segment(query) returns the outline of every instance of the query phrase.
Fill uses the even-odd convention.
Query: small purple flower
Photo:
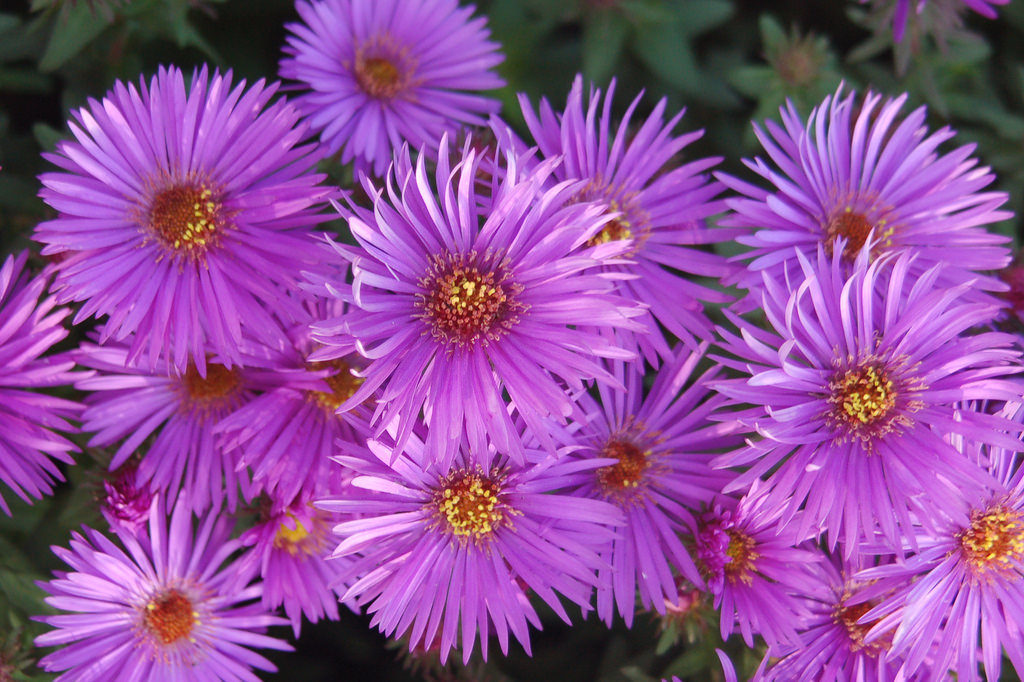
[[[629,126],[641,97],[634,99],[617,129],[613,129],[611,110],[615,86],[613,81],[601,107],[602,91],[593,88],[585,107],[582,76],[576,76],[563,113],[555,113],[546,99],[541,101],[539,115],[535,115],[525,95],[519,95],[522,111],[543,158],[562,158],[553,179],[586,182],[576,193],[577,200],[599,202],[614,217],[589,242],[628,240],[627,262],[607,266],[610,271],[631,275],[619,283],[623,294],[648,306],[652,313],[649,331],[634,338],[650,362],[672,354],[655,320],[674,336],[689,341],[711,337],[711,325],[703,310],[703,302],[723,303],[732,299],[721,291],[698,283],[693,276],[716,278],[735,273],[736,267],[703,246],[736,238],[744,229],[709,229],[705,219],[724,210],[724,202],[715,199],[723,186],[705,173],[721,159],[707,158],[682,163],[676,159],[703,131],[672,135],[684,112],[664,121],[666,100],[659,101],[651,115],[633,132]]]
[[[148,486],[139,482],[136,465],[129,462],[119,468],[110,479],[103,482],[104,494],[100,506],[101,512],[112,528],[136,534],[144,530],[147,524],[154,494]]]
[[[572,457],[610,459],[616,463],[595,470],[577,493],[590,498],[607,500],[624,511],[627,526],[600,552],[609,565],[598,570],[597,612],[609,625],[616,609],[630,627],[638,591],[642,607],[665,613],[667,600],[678,596],[675,571],[699,585],[702,579],[680,536],[693,528],[692,512],[710,502],[732,475],[710,469],[712,453],[737,446],[741,441],[734,424],[709,421],[709,416],[724,398],[709,391],[706,383],[716,375],[711,371],[690,383],[697,364],[703,357],[703,347],[699,353],[681,352],[662,366],[648,392],[644,390],[643,366],[613,363],[612,374],[626,386],[626,394],[600,386],[600,405],[585,394],[580,403],[583,413],[575,421],[581,425],[572,440],[582,446]]]
[[[297,110],[282,100],[269,104],[277,86],[233,84],[231,75],[196,71],[188,88],[180,69],[162,67],[148,85],[141,79],[138,87],[117,82],[107,97],[75,112],[70,126],[76,141],[63,142],[46,158],[62,170],[41,174],[42,197],[59,215],[38,225],[33,238],[44,244],[43,255],[62,255],[54,287],[60,301],[84,301],[75,323],[92,316],[108,316],[101,341],[133,339],[129,360],[132,364],[145,357],[149,366],[171,366],[182,374],[190,362],[202,368],[208,354],[218,355],[228,364],[239,364],[242,330],[272,346],[282,340],[270,317],[273,308],[289,304],[284,288],[296,286],[301,270],[316,268],[318,250],[311,236],[315,224],[326,218],[316,210],[334,191],[317,184],[324,176],[311,172],[318,158],[312,145],[298,145],[305,135]]]
[[[964,333],[992,318],[999,306],[964,300],[963,293],[969,283],[951,289],[938,287],[941,265],[914,276],[911,255],[869,260],[867,247],[861,251],[849,274],[839,247],[829,258],[821,246],[814,262],[797,253],[802,276],[795,276],[791,290],[765,276],[762,300],[770,330],[761,329],[729,313],[740,333],[720,329],[725,348],[739,360],[721,359],[747,377],[720,381],[716,387],[739,405],[751,406],[735,415],[758,436],[745,447],[720,457],[716,465],[745,468],[725,490],[737,490],[764,476],[770,496],[789,515],[802,508],[805,530],[826,531],[830,548],[841,539],[847,552],[855,552],[860,539],[872,539],[876,529],[895,547],[914,525],[913,514],[924,520],[966,512],[964,494],[989,487],[993,479],[947,441],[952,434],[983,442],[1012,445],[1021,425],[962,406],[960,400],[1019,400],[1022,386],[1006,378],[1022,369],[1012,335],[994,332]]]
[[[699,519],[695,536],[696,555],[708,589],[714,596],[714,607],[720,611],[720,634],[724,640],[738,627],[745,643],[752,648],[754,634],[760,634],[771,647],[800,642],[797,633],[801,621],[806,615],[806,608],[796,596],[805,588],[808,578],[806,565],[814,560],[815,554],[802,546],[806,538],[798,535],[796,524],[783,526],[778,510],[755,485],[750,494],[739,501],[726,497],[721,498]]]
[[[809,259],[821,245],[830,253],[839,239],[846,241],[841,255],[851,263],[871,236],[871,259],[890,253],[912,252],[917,258],[913,265],[920,272],[940,261],[951,266],[941,273],[947,286],[975,279],[972,289],[1003,290],[996,278],[978,272],[1003,268],[1011,256],[1003,245],[1008,239],[987,230],[986,225],[1009,218],[1011,214],[998,209],[1007,199],[1006,193],[982,191],[995,177],[972,158],[973,144],[940,155],[936,149],[955,134],[947,127],[930,134],[925,124],[925,107],[920,107],[900,121],[898,117],[907,95],[883,102],[881,95],[869,93],[860,101],[853,92],[842,97],[842,86],[812,111],[805,123],[792,104],[781,111],[783,126],[767,121],[766,131],[755,125],[755,131],[770,159],[747,161],[749,167],[773,186],[768,191],[723,174],[718,178],[742,196],[726,200],[733,213],[722,224],[754,229],[753,234],[737,240],[753,248],[744,256],[752,261],[740,284],[754,290],[760,287],[762,270],[775,280],[781,280],[788,264],[795,265],[794,246]]]
[[[268,660],[244,647],[292,648],[286,643],[262,634],[266,627],[287,622],[269,614],[254,600],[260,596],[260,584],[238,586],[237,568],[230,560],[239,549],[239,540],[230,538],[230,519],[215,512],[206,515],[194,531],[190,505],[178,504],[168,522],[158,497],[150,510],[148,534],[119,533],[120,546],[95,530],[84,528],[84,534],[73,533],[70,548],[53,547],[55,554],[69,566],[69,572],[57,571],[53,580],[38,585],[50,595],[45,601],[63,614],[37,617],[54,629],[35,638],[36,646],[62,646],[39,661],[40,667],[49,672],[63,672],[57,679],[63,682],[96,682],[100,680],[195,680],[199,682],[236,681],[259,682],[250,669],[276,670]]]
[[[427,451],[447,465],[465,432],[474,451],[485,451],[488,440],[520,462],[522,449],[503,392],[537,437],[545,437],[549,417],[564,422],[573,407],[569,391],[582,392],[585,380],[613,381],[598,359],[634,357],[607,338],[611,329],[641,330],[634,318],[644,311],[612,291],[614,284],[599,268],[627,247],[622,241],[584,247],[607,220],[599,206],[569,201],[580,184],[565,182],[546,188],[554,163],[544,162],[524,177],[515,157],[508,156],[501,181],[485,212],[476,201],[474,180],[480,159],[467,143],[464,157],[453,167],[446,142],[441,143],[434,189],[422,154],[414,166],[406,153],[397,159],[385,193],[376,192],[374,211],[357,208],[348,223],[359,246],[334,245],[339,255],[352,264],[352,283],[339,280],[325,289],[348,304],[346,314],[322,327],[314,326],[314,338],[328,346],[313,359],[356,350],[367,359],[362,385],[341,409],[353,408],[373,396],[378,402],[373,416],[377,435],[394,424],[400,449],[423,409],[430,424]]]
[[[313,624],[323,618],[338,620],[338,599],[346,587],[340,583],[341,574],[348,564],[344,559],[327,559],[332,544],[331,527],[341,520],[340,516],[314,507],[308,497],[302,496],[285,505],[268,502],[257,523],[240,536],[241,544],[253,547],[240,562],[244,565],[254,567],[263,581],[262,604],[271,611],[282,605],[295,634],[299,636],[303,617]],[[309,491],[313,495],[337,494],[339,486],[331,484],[324,476],[319,488]],[[337,475],[339,467],[335,463],[334,468]]]
[[[28,251],[16,256],[8,256],[0,269],[0,479],[26,503],[50,493],[53,481],[64,479],[54,461],[73,464],[70,453],[78,450],[73,443],[56,432],[76,430],[67,420],[81,411],[81,404],[33,390],[68,385],[81,376],[71,373],[74,363],[67,355],[40,357],[68,334],[62,323],[70,311],[57,307],[53,296],[40,300],[49,280],[48,274],[30,278],[25,270]],[[1,495],[0,505],[9,515],[10,509]]]
[[[472,18],[473,7],[460,7],[455,0],[298,0],[295,6],[303,22],[286,25],[290,33],[280,67],[280,76],[297,81],[311,91],[298,97],[295,102],[330,152],[340,151],[343,164],[355,160],[357,168],[371,169],[381,177],[395,152],[406,142],[415,148],[435,148],[444,133],[453,133],[462,125],[484,125],[487,115],[499,111],[499,101],[475,93],[502,87],[505,82],[491,70],[504,59],[497,44],[489,40],[484,17]]]
[[[388,636],[408,636],[410,648],[437,648],[443,662],[457,644],[467,662],[479,640],[486,659],[489,633],[496,633],[502,652],[507,653],[510,633],[530,653],[528,626],[540,627],[540,621],[527,595],[536,595],[568,624],[568,619],[558,593],[588,611],[596,570],[604,564],[596,551],[613,537],[612,527],[622,525],[622,514],[610,503],[564,494],[607,460],[580,461],[565,457],[554,459],[542,451],[530,451],[531,464],[519,465],[496,453],[474,454],[460,448],[458,457],[444,465],[439,458],[421,453],[422,441],[413,437],[407,447],[412,457],[394,455],[392,448],[371,440],[370,452],[338,459],[359,474],[344,498],[320,501],[318,508],[357,517],[338,524],[333,531],[342,539],[334,554],[352,560],[343,581],[350,586],[344,597],[367,607],[374,625]]]

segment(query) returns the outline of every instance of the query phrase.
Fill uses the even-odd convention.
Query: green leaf
[[[764,95],[766,87],[775,82],[775,73],[772,67],[753,65],[739,67],[729,72],[728,77],[729,83],[742,94],[753,99],[759,99]]]
[[[589,79],[596,82],[605,82],[612,73],[621,56],[629,30],[627,23],[622,21],[618,13],[611,10],[602,10],[593,14],[583,25],[582,57],[583,73]]]
[[[697,73],[698,67],[690,45],[680,31],[678,22],[645,25],[637,31],[637,39],[632,44],[637,55],[650,70],[674,86],[690,94],[699,93]]]
[[[702,34],[724,24],[732,16],[734,9],[733,4],[727,0],[690,0],[682,9],[681,16],[685,19],[681,22],[684,35],[693,36]]]
[[[15,28],[17,28],[21,23],[20,19],[15,15],[6,13],[0,13],[0,34],[10,31]]]
[[[39,64],[40,71],[51,72],[59,68],[76,55],[111,24],[113,17],[93,12],[87,3],[81,2],[76,4],[66,12],[57,17],[52,34]]]
[[[762,42],[765,48],[765,53],[770,53],[785,44],[787,40],[787,36],[784,30],[774,17],[768,14],[762,14],[759,19],[759,25]]]

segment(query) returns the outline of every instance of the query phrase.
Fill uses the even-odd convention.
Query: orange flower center
[[[825,225],[825,249],[831,255],[837,238],[842,238],[846,240],[842,255],[845,260],[854,260],[867,241],[873,229],[876,242],[871,255],[875,255],[876,249],[890,245],[894,229],[886,217],[887,213],[883,211],[881,217],[873,218],[849,205],[831,214]]]
[[[175,588],[152,598],[146,606],[143,618],[144,625],[152,633],[165,645],[170,644],[178,640],[189,636],[198,621],[198,615],[195,611],[192,603],[186,596]]]
[[[423,310],[421,315],[431,326],[434,337],[450,345],[470,345],[479,342],[486,344],[503,336],[518,322],[518,312],[527,308],[515,299],[521,288],[508,280],[508,276],[502,268],[486,269],[474,264],[472,256],[450,256],[447,263],[437,258],[421,284],[426,294],[419,294],[417,306]]]
[[[850,648],[852,652],[862,651],[874,657],[887,651],[890,643],[883,638],[870,643],[865,643],[865,637],[875,622],[861,624],[857,623],[874,605],[868,602],[846,606],[841,604],[836,607],[834,621],[844,627],[850,639]]]
[[[197,260],[220,241],[225,223],[221,202],[212,189],[204,183],[176,184],[158,193],[152,201],[146,219],[149,228],[163,246],[176,254]]]
[[[402,88],[402,78],[397,66],[387,59],[380,57],[373,57],[367,58],[359,57],[356,62],[355,73],[356,80],[360,87],[366,94],[379,99],[392,99]]]
[[[598,469],[597,476],[603,490],[608,494],[635,489],[639,486],[645,471],[649,466],[649,451],[643,451],[631,441],[612,439],[601,449],[600,457],[614,458],[618,461],[614,464]]]

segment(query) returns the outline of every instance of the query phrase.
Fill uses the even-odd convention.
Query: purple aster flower
[[[803,546],[807,538],[798,535],[797,524],[782,525],[778,508],[755,485],[750,494],[738,501],[729,497],[720,497],[712,508],[700,517],[695,535],[696,556],[709,591],[714,595],[714,607],[720,610],[720,634],[724,640],[738,627],[745,643],[752,648],[754,634],[760,634],[771,647],[799,641],[797,634],[800,622],[807,615],[805,606],[797,597],[805,587],[808,579],[807,564],[815,559],[814,553]]]
[[[874,622],[861,622],[862,617],[874,606],[889,595],[876,594],[874,599],[868,600],[860,596],[863,585],[852,576],[867,564],[867,554],[861,554],[858,560],[844,562],[837,557],[822,556],[812,564],[801,594],[810,613],[801,625],[800,644],[782,647],[768,651],[765,661],[772,660],[770,667],[763,664],[754,678],[754,682],[790,682],[794,680],[814,680],[818,682],[889,682],[896,679],[917,680],[917,677],[901,678],[897,675],[901,661],[889,653],[891,638],[868,639],[868,633]]]
[[[423,409],[430,424],[427,452],[450,463],[463,432],[468,434],[472,451],[485,451],[487,439],[521,462],[521,448],[503,392],[534,433],[545,436],[549,416],[564,421],[573,407],[565,386],[578,393],[590,378],[615,383],[598,359],[634,357],[607,338],[610,329],[642,330],[633,319],[644,311],[611,291],[615,283],[598,269],[628,246],[620,241],[584,247],[608,219],[600,206],[570,201],[580,184],[564,182],[547,189],[554,162],[543,162],[524,177],[514,156],[507,157],[503,175],[485,213],[476,202],[474,181],[480,159],[467,144],[464,157],[452,167],[446,142],[442,141],[436,171],[436,197],[422,154],[414,167],[406,152],[398,158],[388,183],[386,199],[378,193],[373,212],[357,208],[348,223],[359,246],[334,245],[338,253],[352,264],[353,283],[338,282],[326,290],[350,304],[346,315],[324,327],[314,327],[314,338],[330,347],[324,357],[355,349],[367,359],[363,383],[342,409],[353,407],[373,396],[378,400],[374,415],[377,435],[394,422],[400,449]]]
[[[995,177],[970,156],[975,145],[967,145],[941,155],[935,150],[955,133],[946,127],[929,135],[922,106],[900,121],[899,114],[907,95],[880,104],[882,96],[870,93],[860,102],[853,92],[843,98],[841,85],[834,96],[829,96],[803,121],[792,104],[782,110],[783,127],[767,121],[767,133],[755,124],[755,131],[770,160],[756,159],[746,164],[774,187],[767,191],[726,175],[719,176],[723,182],[743,196],[726,201],[734,213],[723,224],[756,229],[753,234],[737,240],[751,246],[749,271],[740,283],[751,290],[760,287],[761,270],[780,280],[787,264],[794,264],[794,246],[810,259],[820,244],[830,253],[839,239],[845,240],[844,259],[852,262],[872,234],[871,259],[891,252],[912,252],[918,257],[913,266],[921,271],[940,261],[951,266],[941,273],[948,286],[974,279],[973,289],[1000,290],[1004,288],[995,277],[978,275],[979,271],[996,270],[1008,264],[1010,253],[1003,245],[1008,239],[988,231],[986,225],[1009,218],[1011,214],[998,209],[1006,200],[1006,193],[982,191]]]
[[[240,486],[245,493],[249,486],[247,474],[239,469],[233,454],[222,446],[215,437],[215,430],[220,421],[255,397],[258,391],[274,387],[283,373],[280,369],[258,367],[262,360],[241,350],[235,352],[250,366],[229,368],[218,362],[207,362],[204,377],[190,364],[183,375],[155,373],[127,365],[131,350],[125,343],[100,346],[84,343],[76,356],[80,364],[98,370],[94,376],[76,382],[76,388],[90,392],[83,416],[83,431],[95,433],[88,443],[93,446],[106,446],[121,441],[110,462],[110,470],[118,469],[150,436],[156,436],[138,464],[137,482],[174,500],[180,488],[186,489],[188,502],[199,512],[225,497],[228,509],[235,509]]]
[[[118,82],[106,98],[74,113],[70,125],[76,141],[59,143],[56,153],[45,156],[62,170],[41,175],[43,199],[58,212],[58,218],[40,223],[33,238],[47,245],[42,253],[63,255],[54,286],[61,301],[85,301],[74,320],[107,315],[103,339],[124,340],[132,336],[131,363],[148,354],[148,365],[169,364],[182,374],[190,362],[202,368],[208,354],[219,355],[228,365],[241,363],[242,330],[271,345],[282,341],[267,309],[288,304],[283,287],[296,285],[301,268],[315,268],[318,251],[311,235],[314,224],[326,218],[315,211],[333,192],[316,184],[324,177],[310,172],[318,157],[311,145],[297,145],[306,134],[297,110],[282,100],[268,105],[277,86],[232,84],[231,74],[209,76],[205,67],[193,75],[189,88],[180,69],[162,67],[148,85],[141,79],[138,88]]]
[[[1019,352],[1012,348],[1013,336],[996,332],[964,333],[991,318],[998,306],[963,300],[968,283],[952,288],[937,287],[941,266],[937,264],[919,276],[912,275],[913,256],[906,254],[869,261],[868,246],[861,251],[847,279],[840,243],[830,258],[819,245],[815,262],[796,254],[802,273],[790,290],[766,276],[762,301],[771,330],[762,330],[729,313],[740,334],[720,328],[725,348],[740,360],[722,360],[748,376],[719,382],[716,387],[738,403],[753,406],[734,415],[760,436],[741,449],[720,457],[716,465],[746,467],[725,490],[737,490],[764,476],[771,496],[790,514],[802,507],[805,529],[827,530],[829,548],[842,538],[847,552],[855,552],[859,538],[871,539],[876,528],[896,547],[913,525],[911,513],[917,511],[924,520],[943,514],[965,514],[964,492],[985,489],[993,480],[947,441],[953,433],[982,442],[1012,445],[1021,425],[959,405],[959,400],[1019,400],[1022,387],[1004,376],[1020,371]]]
[[[236,567],[231,558],[240,548],[238,539],[230,539],[231,524],[228,518],[215,512],[205,516],[194,530],[190,506],[179,503],[168,520],[157,497],[150,512],[148,534],[119,533],[120,545],[88,527],[83,534],[73,533],[70,549],[54,547],[53,552],[71,568],[68,572],[57,571],[53,580],[38,585],[50,595],[45,601],[63,614],[38,617],[54,629],[35,638],[36,646],[62,646],[39,661],[40,667],[49,672],[64,672],[56,679],[66,682],[97,682],[101,680],[194,680],[198,682],[236,681],[259,682],[250,669],[276,670],[270,662],[246,647],[264,647],[289,651],[290,645],[261,633],[268,626],[284,624],[283,619],[268,614],[256,600],[260,594],[259,583],[238,588]]]
[[[642,607],[665,613],[667,600],[678,596],[675,571],[700,585],[701,577],[680,536],[694,527],[691,512],[709,502],[732,476],[711,470],[712,453],[737,446],[741,441],[732,423],[710,422],[708,416],[725,399],[717,394],[711,395],[706,383],[716,375],[711,371],[690,384],[697,363],[703,358],[703,347],[699,353],[682,352],[666,362],[658,373],[650,390],[645,392],[643,366],[615,362],[611,373],[626,386],[626,394],[601,385],[599,404],[585,394],[580,403],[583,413],[577,420],[581,425],[573,440],[582,446],[573,457],[611,459],[615,464],[595,470],[578,492],[582,496],[606,500],[621,508],[626,518],[626,526],[601,552],[608,565],[598,571],[597,612],[609,625],[616,609],[631,627],[638,589]]]
[[[868,638],[892,639],[892,653],[905,658],[899,672],[911,676],[929,661],[933,670],[954,670],[959,681],[1000,680],[1003,655],[1008,656],[1018,675],[1024,674],[1024,482],[1024,468],[1019,468],[1022,444],[1010,449],[989,446],[958,438],[954,441],[969,459],[986,463],[1000,484],[995,490],[971,495],[967,519],[943,517],[937,529],[917,528],[914,540],[918,552],[904,561],[862,571],[857,578],[873,582],[879,590],[896,588],[894,595],[864,615],[864,619],[879,619]],[[1024,415],[1019,404],[1004,410],[1019,422]],[[978,677],[979,660],[984,667],[984,677]]]
[[[648,305],[653,317],[646,333],[635,338],[649,360],[670,356],[669,345],[655,325],[655,320],[674,336],[689,341],[711,337],[711,325],[703,310],[703,302],[726,302],[732,299],[720,290],[696,282],[694,276],[717,278],[734,273],[737,268],[703,246],[735,238],[746,230],[707,228],[706,218],[724,210],[724,203],[715,199],[723,187],[704,173],[721,160],[717,158],[699,159],[680,165],[677,158],[690,143],[702,136],[703,130],[674,136],[673,131],[684,113],[680,112],[665,123],[666,100],[659,101],[651,115],[634,131],[629,130],[632,117],[641,100],[639,96],[631,103],[622,122],[614,132],[611,110],[615,86],[613,80],[601,106],[601,90],[593,89],[585,107],[582,76],[576,76],[563,113],[556,114],[546,99],[541,101],[539,116],[534,114],[525,95],[519,95],[523,114],[544,158],[561,158],[562,162],[554,171],[554,179],[586,182],[576,193],[577,200],[600,202],[613,217],[589,242],[594,243],[628,239],[628,261],[608,268],[633,277],[619,283],[624,295]]]
[[[70,311],[56,307],[53,296],[40,300],[49,280],[49,273],[30,278],[25,270],[28,251],[16,256],[8,256],[0,269],[0,479],[23,500],[30,502],[52,492],[52,481],[64,479],[55,462],[74,463],[69,453],[77,450],[74,444],[55,431],[74,431],[67,419],[78,414],[81,408],[80,404],[32,390],[71,384],[78,377],[71,372],[74,364],[67,355],[40,357],[68,335],[62,322]],[[9,515],[10,509],[0,494],[0,505]]]
[[[503,87],[504,81],[491,70],[504,59],[497,44],[490,40],[484,17],[472,18],[474,7],[462,7],[454,0],[300,0],[295,5],[303,22],[286,25],[290,33],[280,67],[280,75],[299,82],[312,91],[295,99],[312,128],[319,133],[322,143],[332,152],[341,151],[343,164],[355,160],[358,168],[371,168],[380,177],[396,152],[405,142],[416,148],[434,148],[445,132],[453,133],[464,124],[484,125],[488,114],[498,112],[500,102],[474,93]]]
[[[345,498],[322,501],[317,505],[326,511],[359,515],[334,527],[341,540],[334,555],[352,559],[343,579],[350,587],[344,596],[368,607],[373,624],[388,636],[408,636],[410,648],[436,648],[444,662],[454,646],[461,646],[464,662],[469,660],[478,639],[486,659],[489,633],[496,633],[502,652],[507,653],[510,633],[530,653],[528,625],[540,628],[540,621],[527,596],[536,595],[568,624],[559,593],[587,611],[597,569],[605,564],[596,551],[614,535],[610,527],[622,524],[621,512],[612,504],[563,493],[609,462],[604,459],[581,461],[566,457],[555,459],[536,449],[528,453],[534,463],[519,465],[496,453],[469,453],[464,447],[449,464],[424,453],[420,438],[410,438],[406,454],[396,458],[392,448],[371,440],[368,453],[354,452],[337,460],[359,472]]]
[[[282,605],[295,634],[299,637],[303,615],[312,624],[323,618],[338,620],[338,599],[345,588],[340,582],[341,574],[348,564],[343,558],[327,559],[332,544],[331,527],[341,520],[340,515],[314,508],[309,498],[303,495],[287,504],[278,504],[268,499],[257,523],[239,537],[242,544],[253,548],[240,562],[256,570],[263,581],[262,604],[271,611]],[[308,491],[315,496],[336,495],[340,490],[340,467],[334,463],[334,480],[330,481],[326,474],[318,487]]]

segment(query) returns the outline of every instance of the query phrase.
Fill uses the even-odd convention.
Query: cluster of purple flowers
[[[520,98],[526,138],[496,117],[499,53],[482,20],[450,0],[299,0],[280,72],[306,89],[293,102],[276,97],[277,85],[234,83],[231,74],[169,67],[74,111],[70,139],[46,157],[59,169],[42,175],[42,197],[57,214],[34,231],[51,263],[33,280],[24,274],[26,256],[8,258],[0,272],[0,479],[25,500],[45,494],[75,445],[56,432],[80,429],[108,460],[102,510],[119,542],[88,528],[55,553],[70,567],[42,586],[55,610],[39,646],[59,645],[40,665],[71,680],[250,680],[273,665],[250,648],[289,648],[264,628],[339,617],[339,604],[371,614],[373,625],[417,651],[486,657],[492,634],[504,654],[513,638],[528,652],[540,602],[571,623],[566,604],[631,626],[638,609],[676,618],[690,599],[718,610],[720,635],[767,647],[757,680],[978,679],[998,679],[1003,653],[1024,674],[1024,470],[1018,463],[1024,420],[1019,337],[996,329],[1007,312],[996,271],[1009,265],[1009,250],[986,226],[1009,217],[969,147],[941,151],[952,130],[928,131],[924,109],[903,113],[904,100],[836,91],[805,118],[791,107],[757,133],[767,156],[746,162],[762,184],[713,171],[720,159],[687,156],[700,132],[676,133],[683,112],[667,117],[665,100],[639,121],[639,96],[614,120],[614,83],[604,93],[576,78],[564,107]],[[74,324],[97,318],[76,350],[40,357],[66,335],[63,304],[75,304]],[[330,188],[317,164],[352,163],[362,187]],[[81,404],[25,389],[73,385]],[[713,247],[733,239],[750,249],[730,262]],[[340,235],[317,230],[338,212],[344,221]]]

